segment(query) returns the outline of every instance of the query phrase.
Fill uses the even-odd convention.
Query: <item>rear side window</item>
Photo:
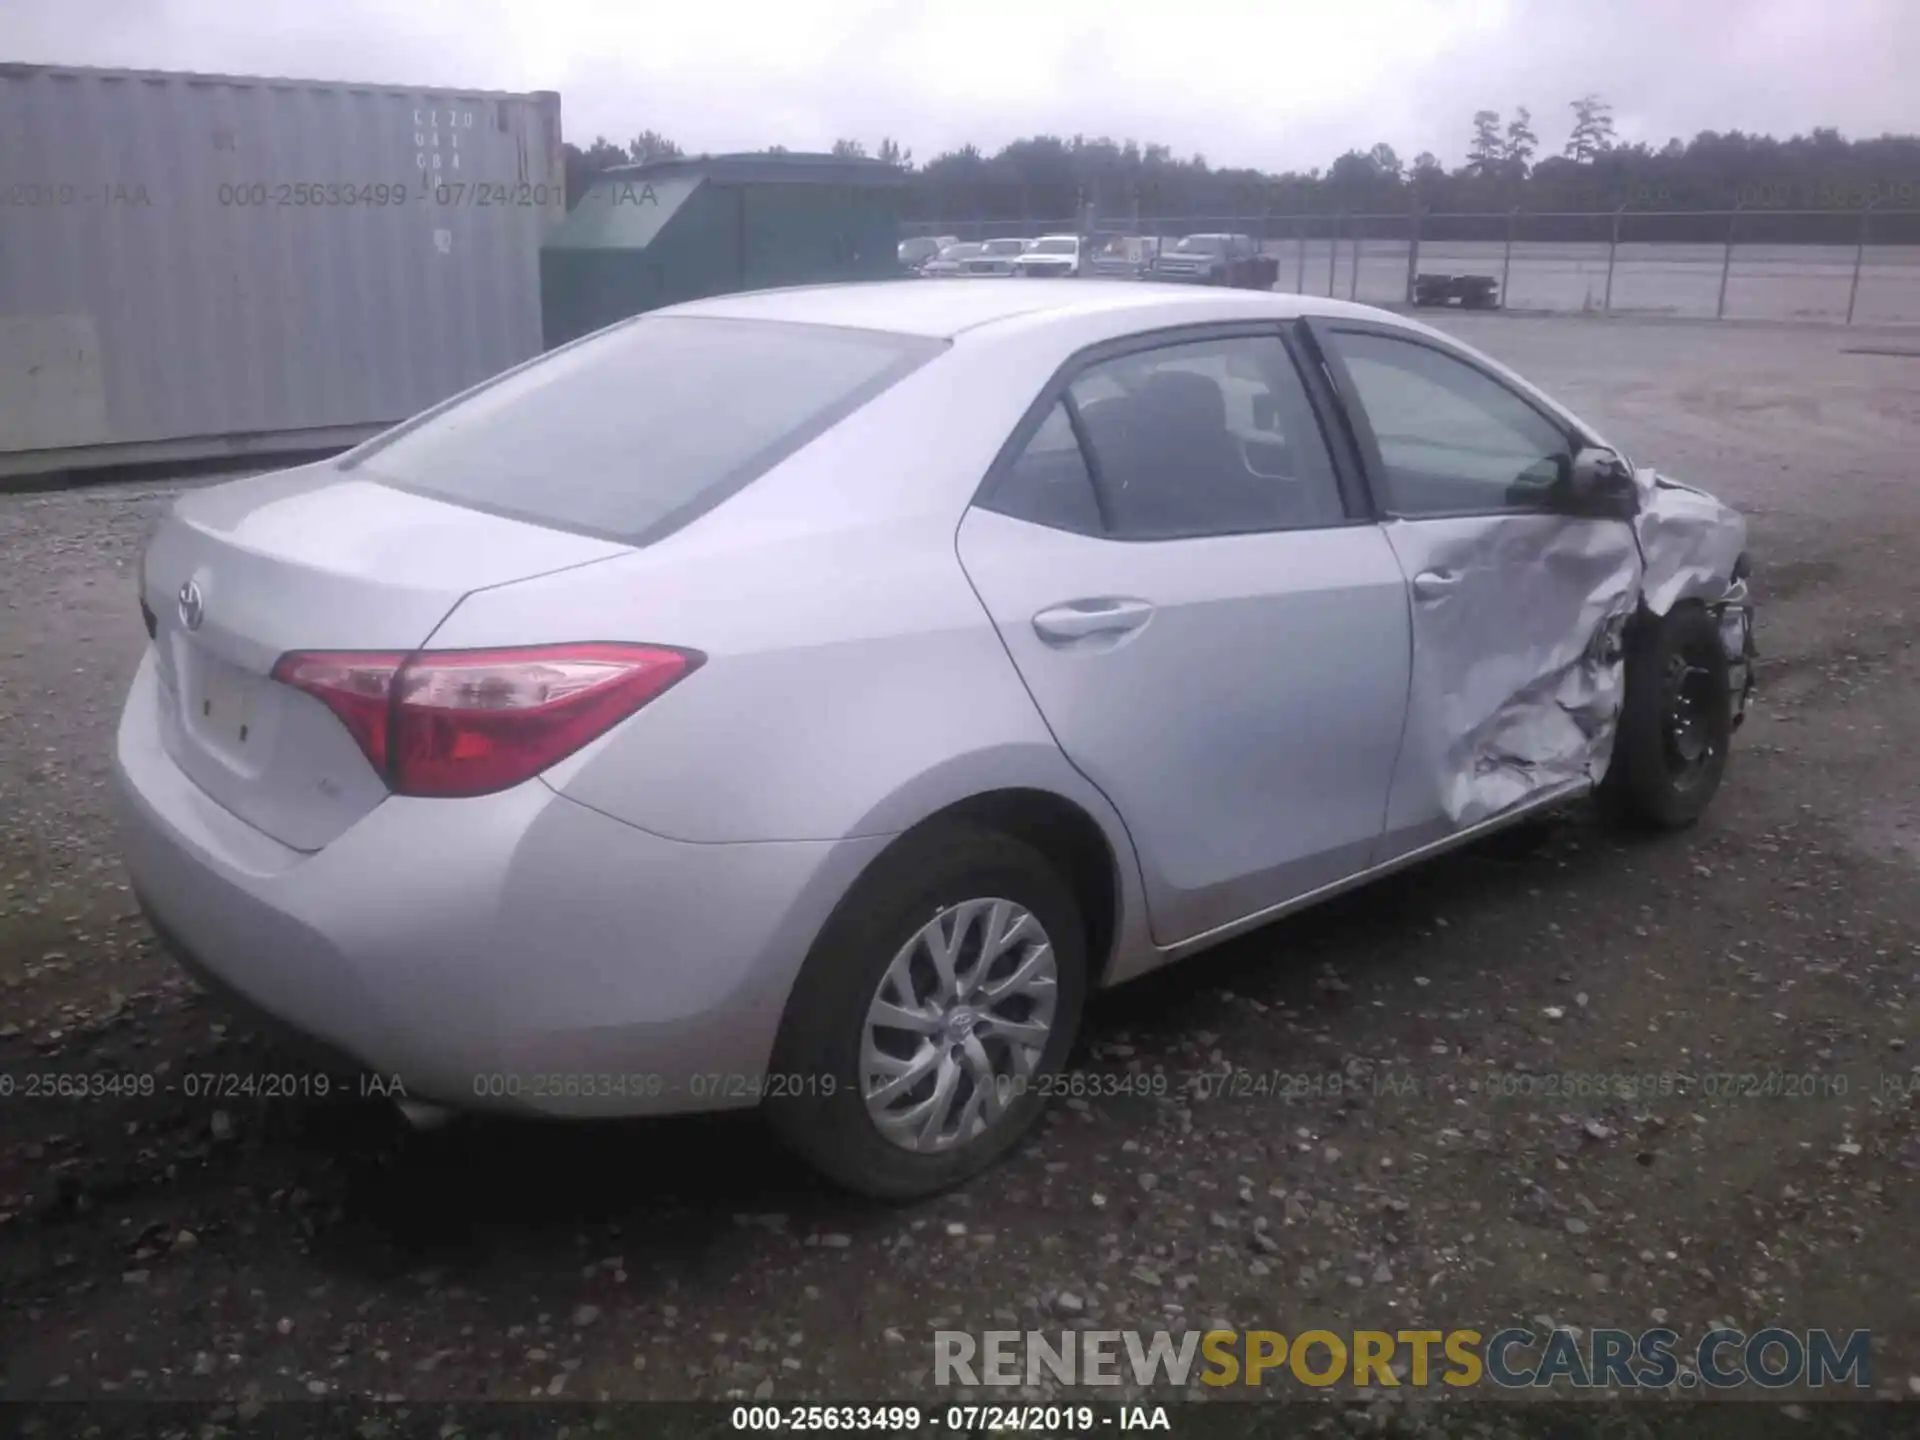
[[[1080,534],[1099,535],[1104,529],[1090,474],[1063,400],[1055,403],[1029,442],[1006,472],[991,507],[1013,517]]]
[[[1069,386],[1091,448],[1113,535],[1131,539],[1164,539],[1324,526],[1343,522],[1344,510],[1331,460],[1297,372],[1282,341],[1276,336],[1214,339],[1141,352],[1093,366]]]
[[[664,316],[647,317],[554,353],[349,461],[368,478],[490,512],[638,544],[659,538],[717,504],[862,406],[944,348],[942,342],[917,337],[801,324]]]
[[[1292,357],[1278,336],[1236,336],[1140,350],[1090,366],[1073,379],[1068,390],[1000,480],[987,504],[1000,513],[1061,529],[1128,540],[1165,540],[1338,525],[1347,519],[1336,473]],[[1069,406],[1088,449],[1077,444]]]

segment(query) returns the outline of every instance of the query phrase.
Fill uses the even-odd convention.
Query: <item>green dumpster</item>
[[[543,339],[549,349],[633,314],[710,295],[791,285],[890,278],[902,274],[897,257],[899,215],[907,181],[903,171],[875,160],[808,154],[771,153],[667,159],[605,171],[543,243],[540,256]]]

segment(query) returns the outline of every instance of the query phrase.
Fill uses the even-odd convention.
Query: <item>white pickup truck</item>
[[[1048,235],[1037,238],[1026,252],[1012,260],[1012,274],[1021,277],[1067,277],[1082,274],[1082,249],[1080,237],[1072,235]]]

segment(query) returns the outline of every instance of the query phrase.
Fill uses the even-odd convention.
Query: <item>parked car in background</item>
[[[1013,274],[1029,278],[1066,278],[1080,275],[1082,271],[1081,239],[1074,235],[1050,235],[1037,238],[1026,252],[1013,258]]]
[[[1717,792],[1751,687],[1745,522],[1710,496],[1634,465],[1573,413],[1486,356],[1416,321],[1330,299],[1089,280],[988,287],[898,281],[718,296],[644,314],[537,358],[332,460],[185,492],[162,520],[137,569],[147,648],[120,716],[113,769],[130,884],[166,944],[211,985],[404,1088],[409,1103],[577,1117],[763,1106],[795,1149],[848,1187],[895,1198],[942,1190],[989,1165],[1029,1128],[1061,1083],[1089,992],[1151,972],[1301,907],[1592,793],[1640,825],[1685,827]],[[1671,847],[1637,863],[1685,866]]]
[[[1088,262],[1093,274],[1110,277],[1141,278],[1149,272],[1153,259],[1159,253],[1160,243],[1156,237],[1136,236],[1111,236],[1101,238]]]
[[[917,236],[902,240],[898,247],[898,257],[902,266],[910,272],[918,273],[925,264],[934,259],[948,246],[957,243],[958,237],[950,236]]]
[[[1423,307],[1447,306],[1456,303],[1467,309],[1499,309],[1500,279],[1490,274],[1421,273],[1416,276],[1414,286],[1414,304]]]
[[[946,246],[933,258],[922,263],[917,272],[920,276],[928,278],[955,277],[965,274],[967,263],[982,253],[983,245],[978,242],[956,242]]]
[[[1153,279],[1271,291],[1278,279],[1278,259],[1262,254],[1258,241],[1245,234],[1206,233],[1184,236],[1171,247],[1160,252],[1149,271]]]
[[[1013,274],[1013,261],[1032,247],[1035,242],[1028,238],[1000,238],[984,241],[980,254],[966,262],[966,273],[973,275],[1009,276]]]

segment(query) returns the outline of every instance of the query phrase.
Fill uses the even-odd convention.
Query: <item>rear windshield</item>
[[[558,351],[343,462],[368,477],[480,510],[643,544],[689,522],[852,413],[943,348],[940,341],[891,333],[787,323],[662,316],[645,317]]]
[[[1073,254],[1077,248],[1077,241],[1070,239],[1045,239],[1036,243],[1033,253],[1056,254]]]

